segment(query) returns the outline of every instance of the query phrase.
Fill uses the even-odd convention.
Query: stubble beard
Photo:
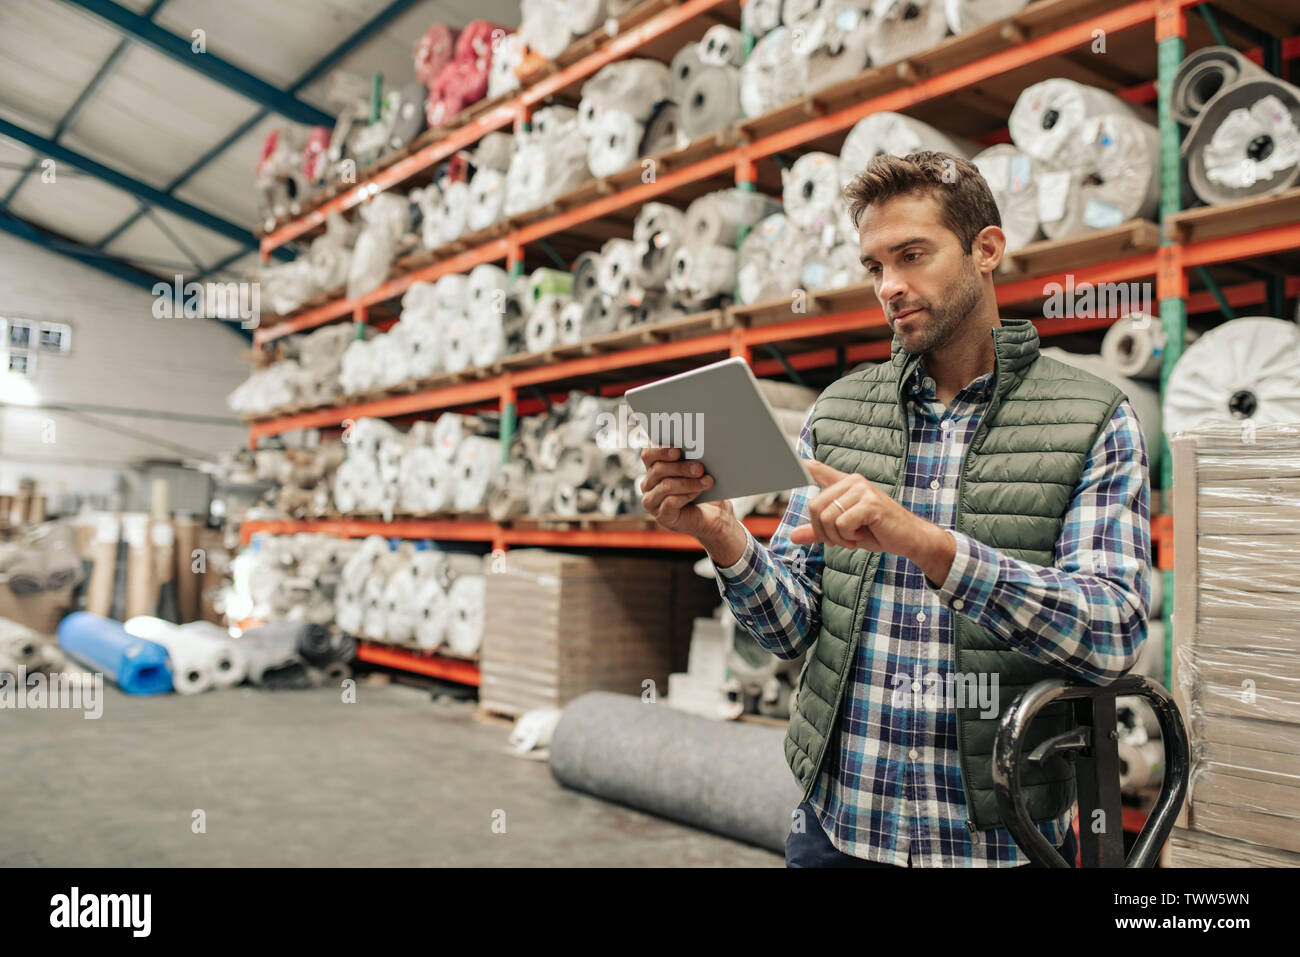
[[[978,305],[983,295],[978,275],[973,269],[963,270],[953,284],[942,292],[940,305],[930,304],[924,307],[928,315],[928,322],[919,330],[917,339],[909,343],[905,338],[903,346],[905,352],[910,355],[927,353],[947,343],[965,320]]]

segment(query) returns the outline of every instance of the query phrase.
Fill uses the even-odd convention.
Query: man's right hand
[[[692,499],[713,486],[713,477],[705,473],[701,462],[697,460],[683,460],[683,451],[678,448],[652,446],[642,450],[642,461],[648,471],[642,483],[642,504],[664,529],[696,537],[706,549],[716,564],[727,566],[734,564],[743,554],[746,537],[744,528],[736,517],[729,500],[690,505]]]

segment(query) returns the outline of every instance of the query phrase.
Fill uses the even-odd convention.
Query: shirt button
[[[963,600],[959,598],[955,598],[952,603],[954,609],[960,610],[964,605]]]
[[[926,620],[926,616],[924,612],[918,612],[917,617],[917,622],[923,622]]]
[[[940,423],[940,428],[945,431],[948,431],[951,427],[951,423],[949,420],[945,420]]]
[[[911,749],[909,752],[909,758],[914,761],[918,759],[919,755],[917,749]]]
[[[914,681],[912,684],[912,691],[918,691],[921,689],[921,685],[919,681]]]
[[[930,488],[936,490],[940,488],[940,482],[936,479],[931,481]]]

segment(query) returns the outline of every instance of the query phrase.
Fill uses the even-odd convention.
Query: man
[[[696,536],[713,560],[721,592],[740,624],[779,658],[807,655],[785,742],[786,757],[804,791],[787,844],[788,866],[1023,866],[1029,861],[1000,821],[992,787],[991,754],[999,716],[1019,691],[1045,678],[1071,676],[1106,685],[1132,669],[1146,634],[1149,599],[1149,484],[1147,454],[1135,414],[1119,389],[1097,377],[1039,354],[1037,329],[1027,320],[999,320],[993,278],[1006,247],[998,210],[986,183],[972,164],[949,154],[922,151],[903,158],[877,156],[846,191],[865,266],[893,333],[891,359],[840,378],[821,394],[802,429],[798,450],[819,486],[797,490],[768,547],[756,542],[725,503],[689,504],[713,480],[677,449],[646,449],[643,504],[664,527]],[[1068,861],[1075,860],[1073,766],[1060,757],[1022,768],[1022,788],[1031,818]],[[1067,704],[1033,722],[1024,751],[1071,726]],[[946,692],[952,687],[983,690],[992,706]]]

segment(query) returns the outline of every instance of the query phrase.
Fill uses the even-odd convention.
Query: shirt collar
[[[924,356],[916,365],[907,383],[907,390],[909,394],[916,397],[933,399],[937,398],[934,381],[930,378],[925,366]],[[982,400],[988,397],[989,391],[992,383],[993,373],[989,372],[979,377],[967,386],[974,396]]]

